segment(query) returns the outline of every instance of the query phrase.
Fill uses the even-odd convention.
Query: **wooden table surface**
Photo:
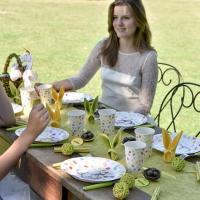
[[[43,199],[48,200],[54,200],[69,199],[73,200],[77,199],[84,200],[111,200],[115,198],[112,195],[112,187],[105,188],[84,192],[82,189],[82,187],[88,184],[77,180],[60,170],[54,169],[52,166],[53,163],[61,162],[71,157],[64,156],[61,154],[53,152],[53,147],[49,148],[34,148],[28,149],[26,153],[22,157],[18,169],[16,169],[16,173],[26,182],[30,185],[33,190]],[[149,200],[151,196],[136,188],[130,192],[130,194],[127,199],[142,200]],[[0,135],[12,141],[16,138],[15,134],[11,132],[7,132],[0,128]],[[73,157],[78,156],[77,154]]]

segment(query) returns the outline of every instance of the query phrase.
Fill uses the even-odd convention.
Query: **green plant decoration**
[[[98,105],[98,96],[92,101],[88,101],[85,97],[84,100],[84,108],[87,114],[87,120],[92,123],[96,122],[95,121],[95,117],[94,114],[97,109]]]
[[[10,99],[11,97],[12,101],[18,104],[21,104],[20,89],[23,85],[23,81],[18,87],[18,89],[11,80],[10,82],[9,80],[9,85],[11,96],[10,94]]]
[[[116,146],[121,143],[122,135],[122,130],[124,129],[119,129],[113,139],[111,139],[105,134],[99,134],[105,144],[109,147],[108,152],[107,152],[112,160],[118,160],[119,158],[117,152],[115,150]]]

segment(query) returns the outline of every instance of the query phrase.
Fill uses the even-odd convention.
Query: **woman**
[[[149,113],[152,105],[155,93],[157,80],[157,55],[151,44],[151,34],[147,20],[145,10],[141,0],[117,0],[110,4],[108,15],[108,27],[109,37],[99,42],[92,51],[87,61],[77,76],[54,83],[54,88],[58,90],[61,86],[65,86],[65,90],[78,89],[86,85],[100,67],[101,68],[102,90],[101,102],[117,110],[138,112],[144,114]]]

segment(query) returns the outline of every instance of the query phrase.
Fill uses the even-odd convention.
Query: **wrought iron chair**
[[[159,127],[164,127],[168,130],[172,127],[172,131],[176,132],[176,127],[182,128],[185,125],[187,125],[188,118],[190,118],[194,116],[194,120],[189,122],[191,123],[189,125],[188,123],[188,128],[196,129],[198,124],[198,130],[195,136],[197,137],[200,133],[200,84],[188,82],[183,82],[179,84],[178,84],[171,89],[164,97],[160,106],[157,118],[157,123]],[[192,122],[195,122],[196,126],[194,128]],[[191,110],[192,112],[193,110],[192,115],[191,114]]]
[[[172,65],[167,63],[159,62],[158,65],[158,74],[157,89],[154,102],[154,118],[156,121],[158,117],[158,113],[157,115],[160,105],[160,96],[166,93],[174,86],[183,82],[183,78],[180,72],[176,67]]]
[[[178,84],[182,82],[183,80],[182,76],[178,69],[174,66],[170,64],[159,62],[158,65],[158,81],[156,82],[161,83],[165,86],[169,86],[173,84],[173,83]]]

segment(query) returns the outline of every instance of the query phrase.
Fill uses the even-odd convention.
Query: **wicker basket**
[[[21,83],[22,83],[23,79],[21,78],[20,78],[15,81],[13,81],[10,79],[10,76],[8,72],[8,68],[13,57],[14,58],[15,58],[17,62],[19,70],[23,73],[24,71],[24,66],[23,68],[22,63],[19,56],[17,54],[13,53],[8,56],[5,64],[3,73],[0,76],[0,81],[2,81],[4,87],[6,92],[9,97],[12,97],[12,95],[9,84],[9,81],[12,81],[13,82],[16,88],[18,88]]]

